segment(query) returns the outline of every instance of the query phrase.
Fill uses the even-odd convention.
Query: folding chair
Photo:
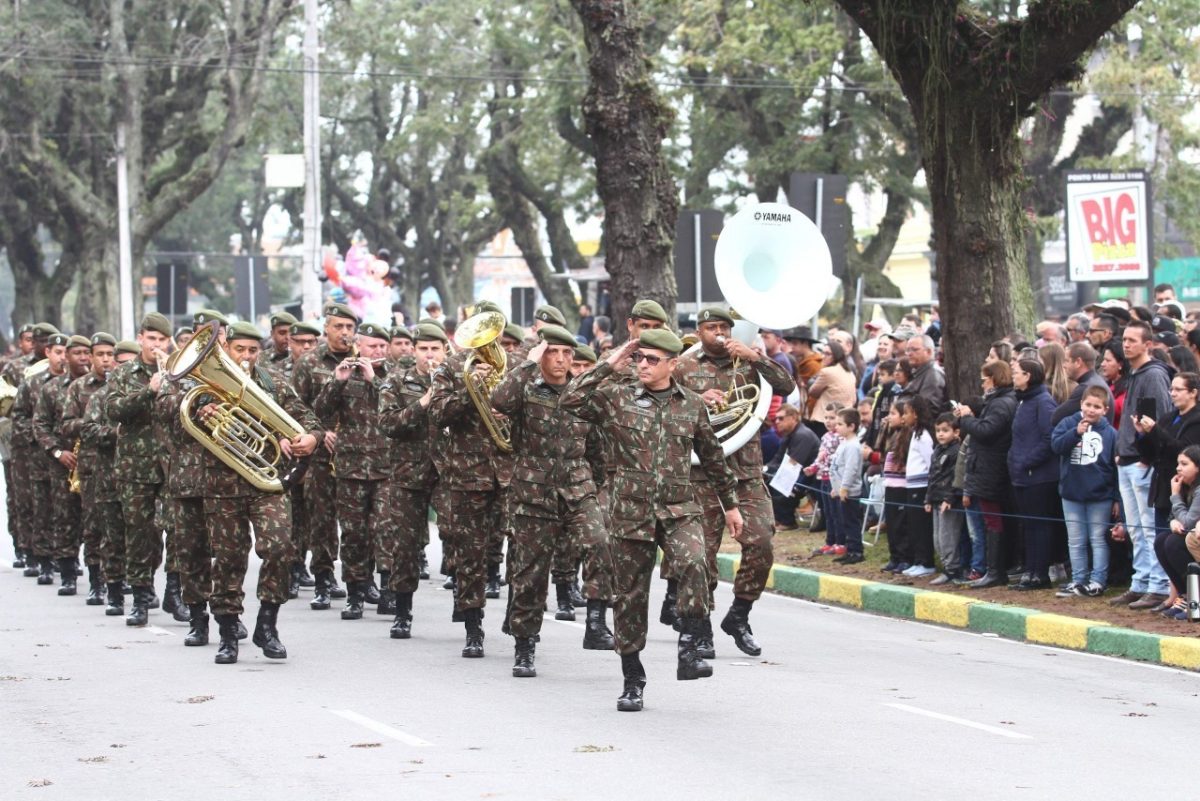
[[[859,501],[864,507],[860,535],[864,545],[876,546],[878,540],[880,528],[882,524],[884,504],[884,483],[881,475],[867,477],[868,494],[864,497],[860,497]],[[873,540],[869,542],[864,538],[871,511],[878,507],[878,515],[879,521],[876,526]]]

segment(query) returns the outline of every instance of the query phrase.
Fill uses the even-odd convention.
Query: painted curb
[[[1001,636],[1010,639],[1200,671],[1200,638],[1168,636],[1111,626],[1107,623],[983,601],[969,596],[877,582],[777,564],[772,568],[767,585],[772,591],[786,595],[859,609],[898,618],[915,620]],[[737,554],[717,554],[719,578],[732,582],[740,563]]]

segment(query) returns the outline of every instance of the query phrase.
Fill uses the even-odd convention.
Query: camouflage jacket
[[[384,434],[392,440],[391,457],[393,467],[392,481],[401,487],[416,490],[431,489],[438,477],[431,455],[431,449],[436,432],[432,429],[427,408],[420,407],[419,401],[431,384],[431,377],[421,373],[414,366],[389,373],[389,379],[380,386],[380,404],[379,425]]]
[[[106,379],[91,372],[70,383],[63,412],[61,428],[63,441],[70,442],[73,449],[76,442],[80,442],[79,461],[77,471],[79,476],[90,476],[95,469],[96,451],[95,446],[83,441],[82,430],[88,402],[100,390],[106,386]]]
[[[760,377],[765,378],[774,393],[782,397],[789,395],[796,388],[793,379],[779,364],[769,357],[763,356],[753,363],[740,363],[735,377],[732,360],[726,357],[714,357],[701,349],[679,359],[674,375],[675,380],[700,395],[711,389],[729,390],[731,384],[736,386],[749,385],[758,386]],[[755,434],[738,450],[727,457],[727,462],[738,480],[761,479],[763,462],[760,438]],[[693,466],[692,477],[694,481],[706,480],[700,467]]]
[[[555,386],[544,381],[538,363],[527,361],[514,369],[510,369],[492,395],[493,408],[509,417],[515,455],[511,492],[516,513],[536,517],[557,517],[560,512],[560,498],[571,505],[597,493],[591,467],[587,457],[587,442],[592,426],[558,404],[565,385]]]
[[[448,429],[453,458],[439,465],[439,473],[449,489],[463,491],[482,491],[507,487],[511,479],[512,457],[498,449],[469,395],[463,379],[463,370],[470,351],[453,354],[433,375],[433,393],[428,411],[435,427]]]
[[[10,414],[12,421],[12,447],[16,450],[30,451],[36,450],[37,446],[34,436],[33,422],[37,399],[43,384],[51,377],[48,371],[43,372],[20,384]],[[40,464],[40,460],[32,460],[36,464]],[[34,470],[39,470],[35,465]]]
[[[107,397],[111,390],[111,381],[105,381],[91,396],[87,401],[80,430],[82,448],[88,449],[95,454],[93,466],[94,484],[97,499],[117,500],[120,485],[116,482],[114,468],[117,433],[117,426],[109,418],[107,412]]]
[[[106,399],[107,412],[110,419],[119,425],[114,468],[118,484],[162,484],[164,477],[159,457],[159,445],[154,426],[154,402],[156,394],[149,386],[150,380],[158,370],[157,365],[147,365],[138,357],[116,367],[109,376],[108,383],[111,387]]]
[[[315,435],[319,443],[323,435],[322,425],[311,409],[301,401],[297,393],[290,385],[274,381],[264,369],[256,368],[253,375],[253,381],[270,396],[274,402],[296,421],[306,432]],[[242,497],[264,494],[205,448],[204,450],[206,488],[205,497]],[[197,414],[202,407],[212,399],[201,395],[192,405],[192,414]],[[278,466],[281,473],[285,472],[285,462],[282,456]],[[204,426],[197,420],[198,425]]]
[[[625,538],[653,540],[655,536],[653,521],[685,517],[700,514],[690,479],[690,456],[694,450],[726,511],[737,507],[736,479],[723,458],[721,447],[709,422],[706,408],[699,396],[673,381],[664,393],[654,393],[621,379],[606,362],[569,382],[559,403],[585,419],[603,427],[608,446],[610,484],[606,484],[614,535]]]
[[[18,387],[23,383],[24,371],[35,363],[33,353],[26,356],[17,356],[7,361],[4,366],[0,375],[3,379],[8,381],[13,387]]]
[[[361,480],[380,480],[391,474],[391,442],[384,436],[380,423],[380,386],[387,380],[382,364],[376,371],[374,379],[368,382],[357,374],[344,381],[334,379],[326,383],[317,397],[313,407],[317,415],[338,434],[332,463],[337,477]]]
[[[269,342],[264,348],[263,353],[265,357],[261,366],[269,371],[275,366],[287,361],[291,361],[291,354],[289,349],[281,353],[274,349],[273,343]]]
[[[36,458],[42,461],[43,477],[52,480],[65,479],[70,471],[51,454],[55,450],[70,451],[74,449],[75,441],[66,439],[61,427],[67,394],[70,386],[74,381],[69,372],[62,375],[50,377],[43,383],[39,392],[33,418],[34,435],[40,454]]]
[[[205,447],[183,427],[180,408],[186,393],[197,386],[197,382],[188,377],[177,382],[169,381],[164,383],[154,401],[154,421],[155,435],[159,443],[160,464],[165,478],[164,495],[177,498],[191,498],[204,497],[207,493],[207,461]]]
[[[265,369],[274,381],[281,381],[292,385],[295,371],[295,360],[290,357],[266,364]]]
[[[315,349],[306,354],[294,364],[292,376],[292,385],[301,401],[312,410],[318,396],[326,384],[332,381],[334,370],[339,363],[348,356],[348,352],[336,353],[331,351],[327,342],[321,342]],[[320,443],[312,458],[317,461],[328,462],[333,454]],[[318,415],[324,430],[334,430],[335,421]]]

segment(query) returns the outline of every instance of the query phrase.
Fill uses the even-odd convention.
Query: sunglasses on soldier
[[[640,351],[637,351],[632,354],[632,361],[636,364],[640,364],[644,359],[650,367],[656,367],[663,359],[663,357],[647,354]]]

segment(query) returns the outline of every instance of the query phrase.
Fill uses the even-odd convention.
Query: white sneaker
[[[914,571],[919,569],[919,566],[914,564],[909,567],[900,573],[902,574],[900,575],[912,577],[914,575]]]
[[[932,575],[937,572],[934,567],[916,565],[905,573],[907,575],[914,578],[920,578]]]
[[[1055,597],[1060,598],[1067,598],[1074,597],[1077,595],[1082,595],[1082,586],[1074,582],[1071,582],[1055,592]]]

